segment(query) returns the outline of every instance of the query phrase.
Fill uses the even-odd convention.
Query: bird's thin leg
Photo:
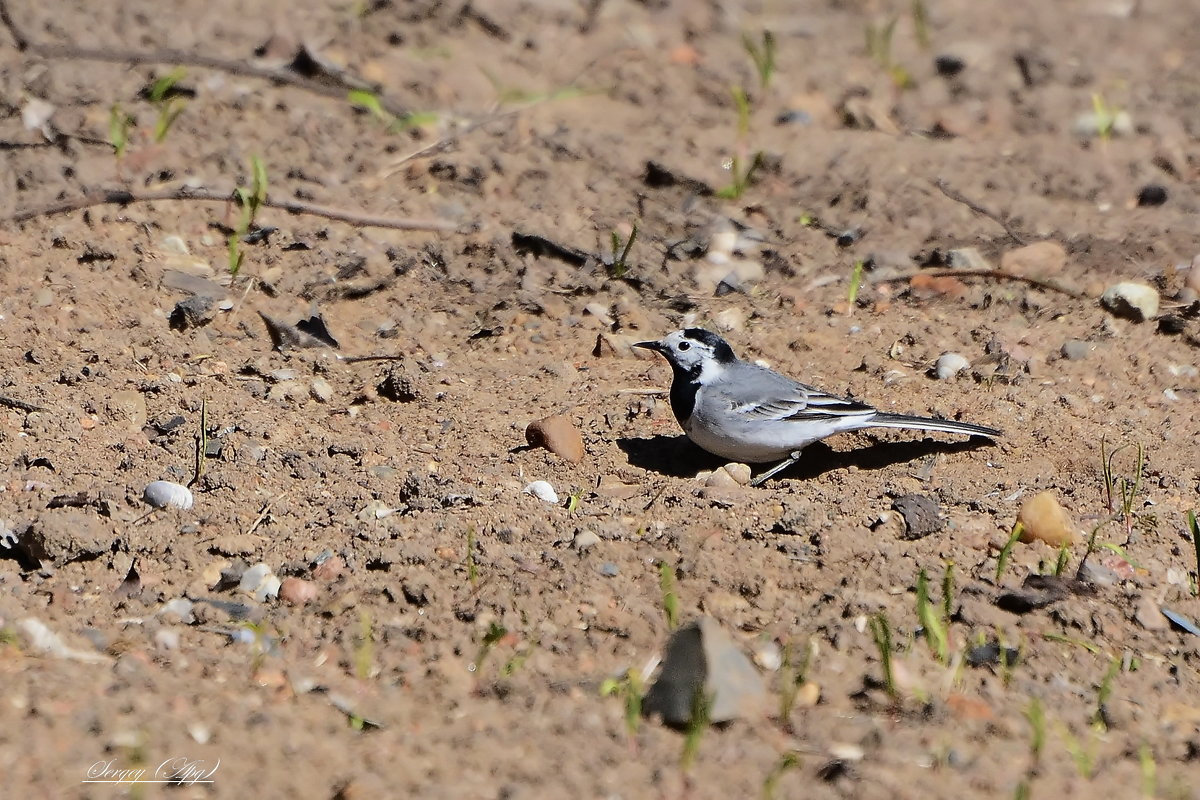
[[[784,470],[794,464],[799,460],[801,453],[800,449],[790,453],[787,458],[750,482],[749,486],[757,487],[778,473]]]

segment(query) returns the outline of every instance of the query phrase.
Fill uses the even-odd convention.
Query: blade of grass
[[[674,567],[665,561],[660,563],[660,588],[664,613],[669,630],[673,631],[678,627],[680,611],[679,601],[675,586],[675,574]]]
[[[1014,526],[1008,539],[998,555],[995,577],[996,582],[999,583],[1004,572],[1011,557],[1012,552],[1024,531],[1024,525],[1019,520]]]

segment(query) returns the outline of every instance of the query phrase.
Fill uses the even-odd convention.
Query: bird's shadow
[[[928,438],[917,441],[878,442],[862,447],[846,450],[836,450],[821,441],[805,447],[798,462],[775,476],[773,480],[788,478],[803,480],[811,479],[830,471],[853,466],[863,470],[876,470],[939,453],[952,453],[972,450],[994,444],[988,438],[972,437],[966,441],[946,442]],[[729,461],[705,452],[683,435],[657,435],[647,438],[619,438],[617,444],[627,456],[631,465],[672,477],[693,477],[699,470],[716,469]],[[774,464],[755,465],[755,473],[768,469]]]

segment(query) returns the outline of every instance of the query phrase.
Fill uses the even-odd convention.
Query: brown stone
[[[1061,272],[1066,265],[1067,257],[1065,249],[1057,242],[1049,241],[1041,241],[1008,251],[1001,256],[1000,267],[1003,272],[1033,278],[1042,278],[1054,276]]]
[[[1034,541],[1041,541],[1054,547],[1060,547],[1065,544],[1072,545],[1078,541],[1078,531],[1071,517],[1058,501],[1053,492],[1044,491],[1029,498],[1023,503],[1018,515],[1018,522],[1022,524],[1024,529],[1019,540],[1026,543]]]
[[[317,586],[313,582],[294,577],[287,577],[282,580],[279,589],[279,598],[284,602],[294,605],[304,605],[316,599],[318,592]]]
[[[545,448],[569,462],[576,463],[583,459],[584,447],[581,435],[571,419],[562,415],[555,415],[530,423],[525,432],[527,442],[532,446]]]

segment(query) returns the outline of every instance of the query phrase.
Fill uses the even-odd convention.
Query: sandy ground
[[[135,0],[4,4],[29,47],[1,44],[3,199],[0,203],[1,515],[13,546],[0,549],[0,768],[9,797],[907,797],[1200,797],[1200,640],[1162,615],[1200,620],[1186,512],[1200,506],[1196,296],[1198,103],[1196,9],[1173,2],[775,2],[205,3],[175,13]],[[810,448],[799,466],[761,488],[707,486],[720,463],[683,439],[664,395],[670,373],[662,359],[627,347],[689,324],[721,332],[741,355],[888,410],[967,420],[1004,429],[996,444],[893,431],[844,435]],[[651,666],[670,634],[660,573],[666,563],[683,620],[713,616],[762,674],[771,713],[691,732],[627,721],[622,692],[604,697],[605,682]],[[241,245],[242,267],[231,277],[228,238],[241,213],[233,202],[159,200],[17,216],[101,191],[207,191],[219,198],[251,184],[251,157],[262,157],[272,202],[300,201],[363,216],[439,221],[446,230],[400,230],[263,207],[254,220],[272,235]],[[282,70],[301,48],[379,88],[380,114],[353,109],[345,92],[191,60],[171,95],[155,103],[146,90],[181,58],[132,57],[161,49]],[[1006,544],[1023,502],[1046,490],[1068,511],[1076,545]],[[527,423],[564,414],[583,437],[578,463],[524,444]],[[149,512],[141,493],[151,480],[194,481],[199,432],[208,442],[191,509]],[[1121,280],[1152,285],[1162,302],[1142,323],[1102,308],[1099,294]],[[938,620],[948,564],[953,577],[943,659],[918,615],[917,578],[924,570]],[[291,326],[318,313],[338,346],[275,346],[267,324]],[[742,37],[759,44],[772,31],[777,62],[765,88]],[[914,494],[936,509],[911,533],[893,506]],[[260,562],[283,580],[285,600],[272,595],[243,574]],[[974,665],[981,642],[1015,648],[1017,662]],[[120,158],[109,143],[114,106],[133,120]],[[970,363],[942,381],[929,369],[947,351]],[[160,775],[163,768],[186,785],[83,783]],[[890,628],[892,688],[872,630]],[[521,492],[534,479],[553,484],[556,505]],[[1102,468],[1102,447],[1113,456],[1112,503]],[[737,178],[759,153],[761,166],[743,188]]]

